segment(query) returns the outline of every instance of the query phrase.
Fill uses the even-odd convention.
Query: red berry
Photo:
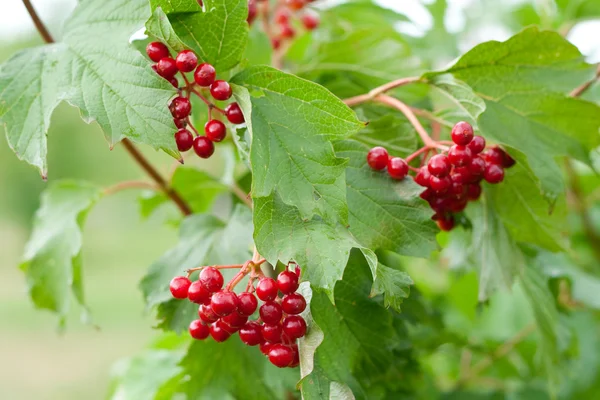
[[[272,38],[271,41],[271,45],[274,50],[276,50],[280,48],[281,44],[281,40],[278,38]]]
[[[216,323],[213,323],[210,327],[210,334],[212,337],[216,342],[223,342],[227,340],[231,335],[230,333],[226,331],[223,327]]]
[[[170,111],[174,118],[180,119],[184,119],[188,117],[191,112],[191,107],[192,109],[191,103],[189,99],[185,97],[178,96],[172,100],[169,106]]]
[[[485,139],[481,136],[478,136],[478,135],[473,137],[472,141],[467,145],[471,151],[473,155],[479,154],[480,153],[485,149],[486,143]]]
[[[211,300],[211,307],[214,312],[221,317],[229,315],[237,309],[238,299],[235,293],[231,291],[220,291],[213,294]]]
[[[278,288],[277,283],[274,279],[270,278],[262,278],[259,282],[256,288],[256,294],[258,298],[264,301],[271,301],[275,299],[277,295]]]
[[[211,292],[216,292],[220,290],[223,286],[224,280],[223,276],[219,270],[213,267],[206,267],[200,272],[199,279],[206,288]]]
[[[223,317],[221,320],[229,326],[235,329],[238,329],[245,325],[248,319],[248,317],[247,316],[243,316],[237,312],[233,312],[227,316]]]
[[[292,26],[287,23],[285,24],[281,24],[280,27],[280,33],[281,37],[285,39],[289,39],[293,38],[296,34],[295,30],[292,27]]]
[[[484,178],[488,183],[495,184],[502,182],[504,178],[504,169],[500,165],[492,164],[487,164],[484,174]]]
[[[457,182],[464,184],[466,184],[470,182],[472,178],[472,176],[470,172],[468,167],[456,167],[452,170],[451,177],[452,181]]]
[[[370,167],[375,170],[382,170],[386,168],[389,159],[389,155],[386,149],[378,146],[373,148],[368,152],[367,157],[367,162]]]
[[[178,129],[182,129],[186,128],[187,124],[187,120],[185,119],[176,119],[174,118],[173,120],[175,125]]]
[[[210,328],[204,324],[201,320],[194,320],[190,323],[189,328],[189,332],[192,338],[199,340],[201,340],[205,339],[209,336],[210,332]]]
[[[505,151],[503,151],[503,158],[502,167],[507,168],[509,168],[515,165],[516,163],[516,161]]]
[[[190,150],[193,144],[193,135],[186,129],[181,128],[177,131],[174,136],[178,150],[181,151],[186,151]]]
[[[224,109],[227,120],[233,124],[241,124],[245,122],[245,120],[240,107],[239,107],[238,103],[234,102],[235,103],[231,103]]]
[[[451,216],[440,216],[436,221],[439,228],[444,231],[448,231],[452,230],[455,224],[454,218],[450,215]]]
[[[282,326],[284,334],[292,341],[304,336],[307,328],[305,320],[300,316],[294,315],[286,317],[283,321]]]
[[[469,144],[473,138],[474,135],[472,126],[468,122],[462,121],[456,124],[451,131],[451,135],[452,139],[455,144],[464,146]]]
[[[432,209],[438,213],[442,213],[446,211],[450,208],[452,200],[448,197],[433,197],[429,202]]]
[[[299,279],[301,276],[301,270],[299,266],[297,264],[294,271],[294,272],[298,277]]]
[[[281,306],[277,303],[272,301],[268,301],[261,306],[259,311],[260,316],[264,323],[273,324],[278,324],[282,316],[282,310]]]
[[[188,299],[192,302],[199,304],[210,304],[211,293],[208,291],[200,281],[194,281],[190,286],[188,292]]]
[[[199,309],[198,314],[200,318],[204,323],[209,324],[215,322],[219,319],[219,315],[215,314],[211,307],[208,305],[203,305],[199,307]]]
[[[247,20],[248,24],[252,24],[257,15],[258,11],[256,3],[256,0],[249,0],[248,3],[248,13]]]
[[[481,186],[477,183],[471,183],[473,184],[469,184],[467,191],[467,198],[472,201],[477,200],[480,196],[482,191]]]
[[[278,8],[278,10],[276,11],[274,19],[277,24],[285,24],[289,22],[289,17],[290,19],[291,14],[288,8]]]
[[[448,175],[451,169],[451,165],[449,161],[447,156],[443,154],[437,154],[432,157],[428,162],[428,169],[430,173],[434,176],[439,177],[443,177]]]
[[[289,8],[293,10],[298,10],[302,9],[305,5],[306,4],[306,0],[286,0],[286,3]]]
[[[266,356],[268,356],[269,352],[273,346],[274,344],[264,341],[260,343],[259,348],[262,353]]]
[[[484,153],[483,152],[483,157],[487,163],[495,164],[498,165],[502,165],[504,161],[504,152],[500,148],[494,147],[489,149]]]
[[[171,83],[173,87],[177,88],[179,87],[179,83],[176,77],[172,77],[169,81]]]
[[[452,181],[449,177],[446,176],[441,178],[433,175],[430,178],[430,188],[439,194],[444,193],[450,188]]]
[[[294,355],[293,350],[289,347],[282,344],[273,344],[268,353],[268,357],[270,362],[274,365],[280,368],[288,367],[292,363],[294,359]]]
[[[233,334],[239,330],[239,328],[236,328],[232,327],[226,323],[223,319],[219,319],[215,324],[221,329],[230,334],[230,335]]]
[[[203,87],[207,87],[211,85],[215,82],[216,76],[216,71],[214,67],[210,64],[206,63],[201,63],[196,69],[194,73],[194,80],[198,85]]]
[[[282,300],[281,306],[284,312],[291,315],[299,314],[305,310],[306,306],[306,300],[301,294],[297,293],[291,293],[284,296]]]
[[[399,157],[393,157],[388,160],[387,165],[387,171],[391,178],[398,180],[404,179],[407,175],[409,170],[408,165],[405,160]]]
[[[280,324],[264,324],[261,329],[262,337],[267,341],[271,343],[281,343],[282,327]]]
[[[307,13],[303,15],[301,19],[302,23],[307,30],[314,30],[319,24],[319,17],[316,15],[311,13]]]
[[[466,208],[469,199],[463,198],[460,199],[456,199],[450,203],[450,210],[455,213],[458,213],[462,211]]]
[[[285,270],[280,273],[277,278],[277,284],[278,288],[282,293],[286,294],[294,292],[298,289],[299,285],[298,280],[299,280],[298,275],[291,271]]]
[[[478,156],[477,156],[472,159],[470,164],[468,167],[469,172],[471,176],[471,180],[474,181],[480,181],[483,176],[486,167],[486,163],[484,159]]]
[[[466,193],[466,188],[464,184],[460,182],[454,181],[453,180],[451,186],[449,190],[450,194],[451,194],[457,198],[459,198],[463,197]]]
[[[467,146],[454,145],[449,149],[448,154],[448,159],[452,165],[459,167],[462,166],[469,165],[472,159],[471,151]]]
[[[207,138],[214,142],[221,142],[225,138],[226,134],[226,127],[221,121],[212,119],[208,121],[205,125],[204,130]]]
[[[157,66],[157,73],[162,77],[169,80],[175,76],[178,71],[177,66],[175,60],[169,57],[164,57],[158,61]]]
[[[228,82],[221,80],[215,80],[210,87],[210,92],[213,98],[217,100],[222,100],[220,101],[228,100],[232,94],[232,90]]]
[[[250,321],[245,324],[239,331],[239,336],[242,342],[249,346],[254,346],[262,343],[263,341],[260,324],[254,321]]]
[[[214,146],[213,142],[204,136],[199,136],[194,139],[193,146],[194,150],[199,157],[207,159],[214,153]]]
[[[146,50],[147,55],[152,61],[157,62],[164,58],[170,57],[169,51],[166,45],[160,42],[152,42],[147,45]]]
[[[414,179],[415,182],[421,186],[426,187],[430,186],[429,185],[429,180],[431,175],[428,170],[427,167],[421,167],[418,172]]]
[[[294,357],[293,362],[288,366],[291,368],[297,367],[298,366],[300,362],[298,346],[295,344],[294,344],[291,346],[294,353]]]
[[[179,276],[173,278],[170,283],[170,290],[174,298],[180,299],[184,299],[188,297],[188,292],[191,282],[187,277]]]
[[[430,188],[427,188],[426,190],[422,192],[419,196],[424,200],[428,201],[432,199],[433,197],[437,195],[435,191]]]
[[[255,312],[258,305],[258,302],[256,298],[252,293],[244,292],[239,295],[238,298],[239,302],[238,307],[238,313],[245,316],[250,316]]]
[[[179,71],[186,72],[190,72],[195,69],[197,65],[198,59],[194,52],[190,50],[184,50],[179,52],[175,59],[177,67]]]

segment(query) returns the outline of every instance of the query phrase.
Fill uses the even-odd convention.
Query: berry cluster
[[[480,197],[482,189],[480,184],[482,179],[491,184],[496,184],[502,182],[504,178],[504,169],[509,168],[515,164],[515,160],[502,149],[496,146],[486,148],[486,140],[481,136],[475,136],[471,125],[466,122],[458,122],[451,131],[452,146],[448,148],[440,141],[435,148],[425,147],[419,150],[405,160],[398,157],[390,157],[386,149],[382,147],[371,148],[367,156],[367,162],[372,169],[379,170],[387,169],[388,174],[395,179],[403,179],[408,175],[409,169],[416,172],[414,179],[416,183],[426,188],[420,196],[429,203],[435,214],[433,218],[441,229],[447,231],[451,230],[455,224],[454,214],[461,212],[465,209],[469,201],[475,201]],[[408,165],[415,157],[424,153],[423,162],[421,168],[414,168]],[[427,152],[436,148],[443,148],[442,153],[433,155],[425,164]]]
[[[299,363],[299,355],[296,340],[304,336],[307,329],[306,322],[299,314],[306,309],[306,302],[303,296],[295,291],[299,288],[299,267],[294,271],[287,269],[278,275],[277,280],[262,276],[254,289],[253,274],[244,293],[237,294],[232,290],[236,277],[223,289],[224,278],[217,267],[203,267],[199,275],[199,279],[193,282],[187,277],[181,276],[173,278],[170,284],[171,294],[178,299],[186,299],[199,305],[199,319],[192,321],[189,327],[190,335],[195,339],[202,340],[210,336],[217,342],[223,342],[237,331],[242,342],[249,346],[259,345],[260,351],[267,356],[270,362],[278,367],[296,367]],[[259,318],[249,321],[250,317],[256,312],[258,307]],[[259,308],[257,298],[264,302]]]
[[[208,93],[214,100],[225,101],[231,98],[232,90],[228,82],[216,79],[216,70],[211,64],[205,63],[198,64],[198,58],[192,50],[184,50],[178,53],[175,59],[171,58],[169,50],[163,43],[157,42],[147,44],[146,51],[151,60],[157,63],[151,66],[160,76],[166,79],[179,90],[179,95],[170,102],[169,109],[174,119],[174,123],[178,130],[174,136],[179,151],[188,151],[193,147],[196,154],[202,158],[209,158],[214,152],[214,142],[220,142],[226,138],[226,125],[218,119],[214,119],[212,115],[213,110],[225,116],[231,124],[244,124],[244,117],[238,103],[230,103],[225,109],[221,109],[207,99]],[[192,109],[190,98],[191,94],[197,95],[208,107],[209,120],[204,127],[204,135],[200,135],[189,119]],[[176,76],[180,72],[186,85],[179,88],[179,82]],[[187,78],[186,73],[193,73],[193,81]],[[187,129],[189,128],[194,132],[195,136]]]

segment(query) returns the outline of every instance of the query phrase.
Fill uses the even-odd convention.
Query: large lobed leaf
[[[82,182],[59,181],[49,186],[42,196],[40,209],[36,213],[32,234],[26,246],[23,261],[20,267],[25,273],[30,295],[36,307],[50,310],[58,314],[62,325],[70,307],[72,294],[77,301],[85,310],[85,303],[82,279],[82,227],[88,212],[101,195],[99,188]]]

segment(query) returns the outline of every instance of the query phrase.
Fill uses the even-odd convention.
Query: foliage
[[[428,6],[434,25],[423,37],[410,37],[396,29],[409,18],[364,0],[320,8],[321,25],[313,33],[299,26],[296,38],[271,49],[272,33],[257,20],[249,26],[247,0],[90,0],[80,3],[65,24],[60,41],[21,51],[0,67],[0,118],[14,154],[47,175],[47,134],[53,111],[63,100],[79,109],[84,122],[97,121],[111,147],[125,139],[157,149],[183,161],[173,138],[175,130],[167,105],[177,91],[151,70],[151,62],[137,50],[148,42],[129,41],[139,28],[174,52],[189,49],[216,67],[220,79],[228,78],[245,119],[245,126],[228,125],[228,145],[217,149],[217,161],[176,167],[167,179],[146,165],[154,182],[123,183],[123,187],[152,189],[139,199],[140,216],[149,217],[174,200],[184,213],[167,221],[179,229],[179,242],[149,267],[139,286],[147,305],[156,315],[162,336],[142,353],[116,364],[110,399],[244,399],[553,398],[591,398],[600,391],[599,320],[600,254],[600,202],[599,189],[600,109],[597,65],[588,64],[578,48],[564,38],[565,29],[583,19],[600,17],[595,1],[557,1],[550,15],[529,5],[497,14],[514,33],[508,40],[482,42],[460,56],[461,36],[477,29],[477,22],[468,19],[461,34],[446,32],[447,1],[437,0]],[[235,337],[224,343],[195,341],[182,334],[197,314],[197,306],[172,299],[168,284],[171,278],[197,266],[239,264],[264,257],[267,275],[291,261],[301,266],[302,291],[311,305],[302,315],[308,322],[308,335],[299,340],[300,369],[277,369]],[[492,144],[502,146],[516,161],[500,185],[484,184],[481,198],[456,215],[457,227],[450,232],[439,232],[421,188],[410,176],[398,181],[368,166],[368,149],[378,145],[419,167],[420,148],[431,140],[449,141],[452,126],[464,119]],[[45,190],[21,264],[34,306],[56,312],[62,327],[74,296],[89,321],[83,290],[82,223],[96,202],[120,189],[119,185],[103,189],[84,182],[52,181]],[[192,121],[208,116],[195,105]]]

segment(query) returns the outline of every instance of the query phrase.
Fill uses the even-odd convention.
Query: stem
[[[409,163],[421,154],[430,150],[432,148],[425,146],[406,157],[406,162]]]
[[[193,214],[187,203],[180,197],[178,193],[173,190],[162,176],[149,162],[138,149],[134,146],[132,142],[125,138],[122,140],[122,144],[128,152],[140,166],[156,183],[169,198],[175,203],[184,216]]]
[[[581,85],[573,90],[570,94],[571,97],[578,97],[580,96],[586,91],[596,82],[600,79],[600,63],[597,67],[596,73],[594,77],[590,80]]]
[[[212,108],[213,109],[224,115],[225,115],[225,111],[217,106],[211,102],[209,100],[193,87],[193,83],[189,88],[190,91],[195,94],[209,107],[209,112]]]
[[[233,183],[230,187],[230,188],[233,193],[237,197],[245,204],[251,209],[253,208],[253,204],[251,198],[250,200],[249,194],[247,194],[235,183]]]
[[[421,77],[406,77],[408,78],[403,78],[392,81],[381,86],[377,87],[365,94],[352,97],[344,100],[344,103],[351,107],[366,102],[370,101],[374,99],[378,96],[388,91],[401,86],[421,81]]]
[[[156,191],[161,191],[161,188],[155,184],[149,182],[141,181],[125,181],[113,185],[106,188],[103,190],[104,195],[111,195],[124,190],[133,189],[148,189]]]
[[[43,39],[47,43],[54,43],[54,39],[44,24],[39,17],[36,11],[30,1],[31,0],[22,0],[36,28]]]

